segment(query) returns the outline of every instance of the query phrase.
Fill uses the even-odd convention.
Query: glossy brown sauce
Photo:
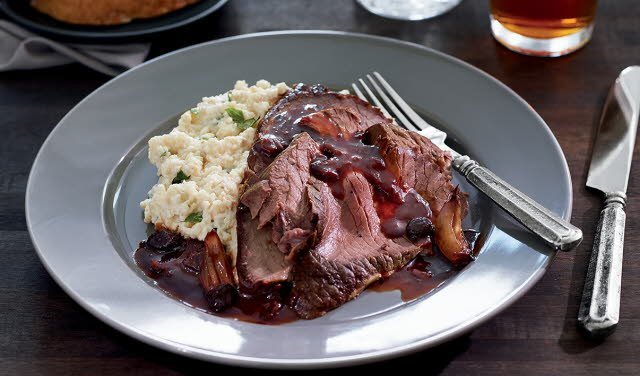
[[[396,177],[387,167],[378,147],[363,143],[363,134],[357,134],[346,136],[340,135],[334,138],[330,137],[318,138],[322,154],[311,161],[311,172],[313,176],[325,182],[331,189],[333,196],[340,200],[345,199],[344,180],[347,175],[355,171],[359,172],[364,176],[374,189],[374,201],[378,215],[381,220],[382,231],[388,238],[398,238],[405,235],[405,230],[409,221],[415,218],[422,217],[427,218],[431,221],[431,211],[427,203],[414,189],[405,187],[397,181]]]
[[[369,287],[370,290],[380,292],[392,291],[396,290],[400,291],[402,300],[406,302],[414,300],[432,291],[440,286],[448,279],[455,275],[458,271],[446,260],[437,252],[431,251],[429,245],[425,245],[425,251],[422,252],[405,266],[388,277],[383,279]],[[480,234],[477,230],[465,230],[464,234],[470,246],[474,251],[474,256],[478,252],[480,247],[476,247]]]
[[[434,253],[423,252],[401,269],[379,282],[368,288],[373,291],[382,292],[397,290],[400,291],[402,300],[406,302],[414,300],[424,295],[438,287],[456,272],[450,264]]]
[[[319,111],[324,107],[319,104],[310,103],[304,106],[291,108],[279,112],[274,115],[274,122],[269,128],[268,134],[262,134],[252,148],[254,152],[273,158],[288,146],[292,140],[294,136],[302,132],[308,132],[309,128],[305,127],[296,120]],[[282,97],[282,101],[286,101],[290,98],[300,95],[301,92],[307,91],[307,85],[299,84]],[[309,92],[313,94],[325,93],[326,89],[321,85],[315,85],[308,88]],[[314,139],[321,137],[317,132],[313,133],[309,132]],[[342,94],[334,93],[337,97]]]
[[[233,306],[226,310],[214,314],[224,317],[231,318],[247,322],[262,324],[275,325],[291,322],[298,320],[297,315],[283,302],[281,297],[270,297],[263,295],[257,296],[253,296],[242,293]]]
[[[189,267],[184,261],[195,255],[189,248],[166,252],[159,251],[142,244],[135,253],[135,262],[146,275],[154,280],[158,287],[170,296],[194,308],[216,315],[248,322],[275,325],[294,321],[298,319],[294,312],[284,303],[285,292],[286,287],[280,286],[270,293],[255,296],[244,293],[240,293],[234,305],[222,312],[215,312],[211,310],[205,298],[198,276],[201,271]],[[387,278],[370,286],[369,290],[381,292],[386,291],[399,290],[403,301],[413,300],[427,293],[437,287],[449,277],[455,273],[450,264],[435,255],[430,255],[426,252],[421,254],[404,267]],[[202,257],[203,247],[201,251],[196,251],[195,258]],[[194,243],[198,241],[188,241]]]
[[[208,305],[199,281],[200,265],[204,250],[204,243],[196,240],[185,240],[168,251],[154,249],[143,242],[134,255],[136,263],[145,274],[154,280],[158,287],[170,296],[196,309],[220,316],[254,323],[276,325],[296,321],[299,317],[284,303],[287,293],[287,286],[278,285],[267,293],[258,296],[241,293],[233,306],[222,312],[213,312]],[[399,290],[403,301],[412,301],[434,290],[458,272],[452,265],[430,249],[430,244],[424,244],[425,250],[403,268],[367,288],[372,291],[381,292]],[[464,232],[473,250],[479,233],[473,230],[468,230]]]
[[[172,296],[195,307],[200,308],[207,305],[198,278],[202,258],[204,250],[204,243],[196,240],[186,240],[177,247],[166,252],[158,251],[148,246],[143,241],[134,256],[136,263],[147,276],[155,280],[158,287]],[[189,259],[195,259],[192,268]]]
[[[280,286],[273,289],[270,293],[254,296],[243,293],[239,294],[233,306],[222,312],[215,312],[211,310],[205,298],[199,279],[200,263],[204,254],[204,243],[196,240],[187,240],[173,250],[163,251],[152,248],[143,241],[134,256],[136,263],[147,276],[153,279],[158,287],[170,296],[188,305],[203,311],[220,316],[238,319],[243,321],[264,324],[281,324],[297,320],[297,316],[292,310],[282,303],[284,292],[280,290]]]

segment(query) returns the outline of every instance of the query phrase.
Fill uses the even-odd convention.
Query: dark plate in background
[[[224,5],[229,0],[203,0],[168,14],[149,19],[135,20],[127,24],[108,26],[94,26],[74,25],[58,21],[47,15],[39,12],[30,6],[30,0],[0,0],[0,9],[13,21],[41,35],[56,39],[80,42],[118,42],[126,40],[138,39],[183,26],[198,20],[214,12]]]

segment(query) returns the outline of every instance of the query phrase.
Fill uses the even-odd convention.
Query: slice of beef
[[[336,108],[331,108],[312,113],[304,116],[299,119],[298,124],[304,131],[306,127],[313,130],[312,135],[316,135],[326,139],[327,137],[335,139],[339,138],[344,139],[350,139],[355,134],[362,131],[365,123],[362,117],[353,109],[340,107]]]
[[[380,220],[375,210],[373,188],[362,174],[353,171],[343,180],[345,195],[344,200],[338,201],[331,193],[326,184],[313,179],[308,191],[311,200],[313,213],[318,217],[318,243],[307,251],[300,252],[298,260],[293,269],[292,308],[298,316],[307,319],[318,317],[356,297],[368,286],[382,277],[390,275],[416,256],[422,249],[403,239],[391,240],[383,235],[380,228]]]
[[[365,130],[376,123],[385,123],[390,122],[379,109],[353,95],[331,92],[321,85],[307,86],[309,85],[300,84],[291,90],[268,111],[260,122],[258,138],[254,144],[249,155],[248,164],[250,172],[257,173],[268,166],[275,157],[287,147],[295,135],[310,130],[295,121],[305,116],[327,109],[337,108],[348,109],[361,120],[357,123],[357,129],[349,129],[349,133]],[[343,121],[337,123],[343,126]],[[314,133],[310,132],[315,139]]]
[[[308,239],[314,235],[314,221],[307,195],[307,182],[310,176],[309,167],[312,159],[320,154],[317,143],[306,133],[302,133],[296,137],[288,148],[283,152],[265,169],[260,174],[252,175],[247,183],[248,187],[240,199],[240,206],[237,212],[238,248],[237,270],[241,286],[254,289],[262,285],[288,280],[295,252],[306,246]]]
[[[372,144],[378,146],[388,168],[407,186],[416,190],[421,196],[427,200],[436,217],[435,224],[435,242],[447,259],[455,265],[460,266],[466,265],[472,258],[472,251],[464,236],[461,222],[466,214],[468,206],[466,195],[451,183],[451,157],[436,146],[426,137],[393,125],[377,124],[366,130],[365,139]]]
[[[249,291],[253,291],[261,288],[261,286],[288,280],[291,269],[291,263],[286,260],[285,256],[272,241],[270,229],[257,229],[256,221],[252,219],[247,207],[240,205],[237,211],[238,254],[237,255],[236,266],[240,288]]]
[[[427,138],[417,133],[408,131],[397,126],[389,126],[385,124],[376,124],[369,128],[365,135],[365,139],[373,145],[377,146],[389,169],[407,186],[413,188],[428,201],[432,210],[437,213],[442,209],[443,205],[451,199],[455,187],[451,182],[451,157],[436,146]]]

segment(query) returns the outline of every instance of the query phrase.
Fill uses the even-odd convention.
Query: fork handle
[[[453,161],[454,168],[464,175],[469,182],[486,195],[528,229],[540,237],[549,245],[558,250],[569,251],[580,243],[582,239],[582,231],[567,221],[559,217],[526,195],[505,182],[492,172],[467,156],[457,156]]]

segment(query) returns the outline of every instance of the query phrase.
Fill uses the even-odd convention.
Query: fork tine
[[[422,129],[429,127],[431,126],[415,112],[402,98],[382,76],[376,71],[374,71],[373,74],[384,88],[406,115],[409,118],[413,121],[413,123]]]
[[[374,105],[380,108],[384,115],[391,119],[393,118],[379,100],[373,93],[367,85],[362,79],[358,79],[358,81],[367,93]]]
[[[405,116],[389,98],[373,79],[370,75],[366,76],[378,94],[382,99],[386,106],[394,115],[396,119],[403,127],[407,129],[414,128],[419,131],[420,129],[405,117]]]
[[[368,102],[367,98],[365,96],[362,92],[357,86],[355,83],[352,83],[352,87],[357,96],[361,99]]]

